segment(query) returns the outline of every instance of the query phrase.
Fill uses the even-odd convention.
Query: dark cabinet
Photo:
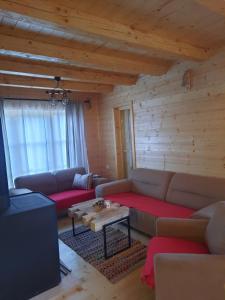
[[[59,249],[58,245],[57,222],[55,204],[46,197],[38,193],[32,193],[28,194],[11,197],[11,204],[8,210],[0,215],[0,300],[19,300],[28,299],[44,291],[57,285],[60,281]]]

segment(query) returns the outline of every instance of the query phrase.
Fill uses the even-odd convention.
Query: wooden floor
[[[71,299],[82,300],[139,300],[153,300],[155,299],[153,291],[143,284],[140,280],[140,267],[115,284],[110,283],[107,279],[94,268],[63,243],[60,240],[60,258],[72,269],[72,273],[66,277],[62,277],[62,281],[58,286],[39,295],[31,299],[34,300],[46,300],[50,299],[59,300]],[[59,221],[59,230],[63,231],[71,227],[69,218],[64,218]],[[148,239],[137,232],[132,231],[132,236],[137,239],[141,240],[142,242],[146,243]]]

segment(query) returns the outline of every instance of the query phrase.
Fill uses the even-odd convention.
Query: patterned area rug
[[[146,246],[140,242],[132,239],[132,246],[128,249],[106,260],[105,260],[104,256],[103,241],[103,231],[96,232],[90,231],[86,232],[74,237],[71,230],[59,234],[59,238],[72,249],[86,261],[92,265],[107,278],[110,282],[115,283],[124,277],[130,272],[143,264],[146,257]],[[119,230],[109,227],[107,230],[107,246],[109,255],[114,253],[126,247],[128,244],[127,234],[126,234]],[[82,226],[76,229],[76,233],[77,233],[86,229]]]

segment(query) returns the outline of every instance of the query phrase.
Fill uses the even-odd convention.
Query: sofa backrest
[[[16,188],[26,188],[31,190],[32,191],[44,193],[46,195],[48,195],[63,191],[72,189],[72,186],[75,173],[84,174],[86,173],[85,168],[79,167],[81,168],[72,168],[63,170],[59,170],[52,173],[49,172],[30,175],[22,176],[15,178],[14,183]]]
[[[183,205],[183,206],[195,209],[200,209],[209,205],[216,202],[225,200],[225,179],[221,178],[211,177],[207,177],[195,175],[188,174],[176,173],[173,177],[170,183],[167,195],[166,196],[166,201],[176,204]]]
[[[57,192],[57,184],[55,176],[51,173],[49,172],[45,172],[47,173],[43,173],[31,175],[22,176],[15,178],[14,183],[16,188],[26,188],[31,190],[32,191],[36,192],[40,192],[46,195],[49,195]]]
[[[154,197],[158,199],[164,200],[166,195],[167,190],[171,179],[174,173],[172,172],[155,170],[142,168],[137,168],[132,171],[129,177],[132,181],[132,188],[131,188],[133,192],[145,195]]]
[[[56,179],[58,190],[58,192],[62,192],[67,190],[71,190],[75,174],[77,173],[82,175],[86,173],[85,168],[80,167],[78,168],[71,168],[63,170],[56,171],[53,173]]]

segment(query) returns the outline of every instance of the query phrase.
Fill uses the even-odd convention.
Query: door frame
[[[116,175],[118,179],[122,179],[125,178],[125,174],[123,158],[122,128],[121,119],[121,111],[126,110],[130,110],[130,123],[131,129],[130,127],[131,133],[131,138],[132,154],[133,168],[137,167],[136,166],[136,157],[135,142],[134,123],[134,119],[133,102],[128,103],[130,104],[120,106],[113,108],[114,122],[115,143],[115,148],[116,168]]]

